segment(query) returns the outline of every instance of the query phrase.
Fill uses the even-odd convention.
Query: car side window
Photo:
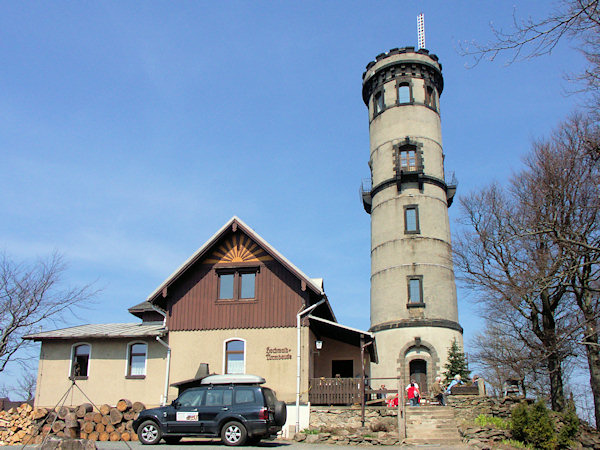
[[[203,390],[193,390],[195,391],[188,390],[181,395],[177,400],[180,406],[201,406],[205,391]]]
[[[217,389],[219,390],[208,390],[206,394],[205,406],[218,406],[223,405],[223,390]]]
[[[251,404],[256,403],[255,393],[254,390],[248,389],[239,389],[235,391],[235,404]]]

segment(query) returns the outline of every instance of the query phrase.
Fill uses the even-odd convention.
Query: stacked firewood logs
[[[33,409],[31,405],[24,403],[22,405],[16,408],[11,408],[6,411],[0,411],[0,445],[17,444],[21,443],[31,438],[35,429],[35,425],[31,418]]]
[[[43,408],[32,409],[31,406],[25,404],[18,408],[12,409],[7,412],[0,412],[0,444],[40,443],[45,435],[55,435],[61,437],[83,438],[93,441],[136,441],[138,438],[133,427],[133,421],[146,406],[140,402],[132,402],[126,399],[121,399],[115,407],[105,404],[100,406],[99,411],[94,409],[90,403],[85,403],[76,407],[63,406],[54,410]],[[2,426],[3,418],[6,422],[6,427]]]

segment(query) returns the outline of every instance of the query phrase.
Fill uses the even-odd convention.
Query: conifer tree
[[[446,370],[444,373],[446,380],[451,381],[457,374],[460,375],[463,380],[469,379],[470,372],[467,367],[466,358],[464,353],[457,343],[456,339],[453,339],[452,343],[448,351],[448,360],[445,366]]]

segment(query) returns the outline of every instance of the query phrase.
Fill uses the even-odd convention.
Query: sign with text
[[[291,360],[292,358],[291,349],[286,347],[282,348],[266,347],[266,360]]]

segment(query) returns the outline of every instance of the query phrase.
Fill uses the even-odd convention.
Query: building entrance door
[[[420,359],[416,359],[411,361],[409,365],[410,377],[411,381],[413,378],[418,385],[422,396],[428,392],[427,383],[427,364],[425,360]]]

